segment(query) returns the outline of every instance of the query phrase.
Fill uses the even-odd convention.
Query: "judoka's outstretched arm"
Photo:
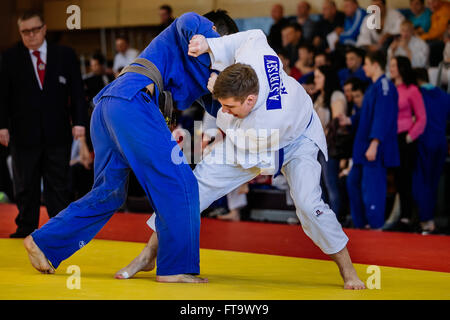
[[[189,44],[188,55],[195,57],[197,57],[204,53],[208,52],[210,54],[211,62],[211,69],[222,71],[227,67],[235,63],[236,59],[236,54],[239,48],[248,41],[253,40],[263,41],[267,44],[268,48],[267,39],[263,31],[256,29],[225,36],[218,38],[206,38],[202,35],[197,35],[193,36]]]

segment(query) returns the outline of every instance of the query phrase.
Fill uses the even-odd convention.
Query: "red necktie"
[[[33,51],[33,55],[37,58],[37,70],[41,85],[43,88],[45,73],[45,67],[46,67],[45,63],[41,60],[39,51]]]

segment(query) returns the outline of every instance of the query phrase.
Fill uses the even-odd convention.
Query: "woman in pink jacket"
[[[422,95],[417,85],[410,61],[407,57],[398,56],[391,59],[389,63],[389,69],[391,77],[397,88],[399,97],[398,104],[398,142],[400,154],[400,167],[395,169],[395,182],[397,191],[400,197],[400,202],[401,216],[398,223],[394,226],[387,229],[401,231],[414,231],[411,222],[413,206],[412,187],[412,175],[414,167],[414,159],[416,159],[417,145],[416,140],[424,131],[426,124],[426,112],[423,100]]]

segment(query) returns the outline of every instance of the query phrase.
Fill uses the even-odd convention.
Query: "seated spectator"
[[[128,65],[138,56],[139,52],[138,50],[131,48],[130,49],[128,37],[121,35],[116,38],[116,42],[115,42],[117,54],[116,54],[114,59],[113,70],[117,76],[119,69],[124,67]]]
[[[316,94],[313,101],[315,109],[325,130],[329,152],[329,157],[328,161],[324,161],[324,157],[320,157],[323,173],[324,190],[328,201],[326,201],[334,212],[339,216],[340,208],[341,194],[339,188],[339,171],[340,159],[351,157],[351,141],[348,150],[348,155],[343,147],[339,140],[339,125],[335,125],[335,123],[341,115],[345,115],[347,111],[347,106],[346,99],[340,88],[339,80],[336,72],[329,66],[321,66],[314,71],[314,79]]]
[[[417,141],[417,156],[413,174],[412,184],[413,188],[413,196],[418,208],[419,217],[422,234],[427,234],[435,232],[434,213],[436,207],[438,190],[438,186],[448,152],[446,133],[447,124],[450,119],[450,96],[440,89],[434,86],[429,83],[428,74],[427,69],[416,69],[415,73],[425,105],[427,122],[425,130]]]
[[[372,5],[376,5],[380,8],[381,20],[381,29],[371,27],[367,20],[372,16],[370,15],[366,16],[361,26],[360,33],[358,37],[357,44],[358,47],[362,47],[369,51],[377,51],[379,50],[386,51],[393,36],[400,34],[400,23],[404,20],[404,16],[398,11],[394,9],[388,9],[386,6],[386,0],[372,0]]]
[[[410,0],[410,9],[406,13],[405,18],[412,22],[415,30],[415,34],[419,36],[429,31],[431,24],[431,16],[432,12],[429,8],[425,7],[425,0]]]
[[[356,88],[363,88],[367,86],[367,83],[355,77],[352,77],[345,81],[344,85],[343,86],[343,91],[347,101],[347,116],[350,116],[356,112],[355,105],[353,98],[353,89]]]
[[[361,112],[351,118],[344,116],[340,116],[340,124],[357,126],[352,155],[353,165],[347,179],[347,186],[353,223],[355,228],[368,228],[379,230],[384,226],[387,186],[387,168],[399,166],[399,158],[397,140],[397,126],[398,96],[396,87],[384,74],[386,63],[385,55],[379,51],[367,53],[364,68],[367,76],[371,78],[373,83],[365,93]]]
[[[448,26],[448,27],[446,32],[444,36],[444,40],[445,46],[443,52],[443,61],[440,62],[437,67],[433,67],[428,69],[430,80],[432,84],[446,91],[450,94],[450,20]]]
[[[450,3],[446,1],[438,0],[427,0],[432,13],[431,18],[431,25],[429,30],[421,35],[422,40],[443,40],[443,36],[446,30],[448,22],[450,18]]]
[[[101,89],[114,80],[114,77],[110,74],[106,73],[105,63],[105,59],[102,54],[97,53],[92,56],[90,60],[90,73],[85,77],[84,82],[86,96],[89,103],[94,98]]]
[[[351,47],[347,50],[346,55],[346,68],[340,70],[338,74],[339,76],[341,86],[343,86],[345,82],[349,79],[353,77],[357,78],[363,81],[363,82],[370,83],[371,81],[366,75],[363,69],[362,65],[364,57],[364,52],[360,49],[355,47]]]
[[[279,50],[277,54],[281,61],[282,62],[284,71],[290,76],[297,80],[298,81],[302,75],[300,70],[298,70],[295,66],[290,67],[290,62],[288,57],[288,53],[285,50],[281,49],[283,50]]]
[[[317,52],[314,57],[314,68],[316,69],[322,66],[327,65],[331,65],[330,57],[329,56],[326,52],[322,51],[318,52]]]
[[[353,111],[353,115],[357,115],[355,116],[358,117],[357,113],[361,112],[361,109],[363,104],[364,94],[367,88],[367,84],[363,82],[356,78],[353,78],[351,93],[352,91],[352,101],[355,107]]]
[[[334,51],[335,44],[338,39],[338,34],[342,31],[344,26],[345,14],[342,12],[337,10],[336,3],[332,0],[324,0],[322,8],[322,13],[316,29],[317,33],[314,38],[313,43],[314,47],[320,50],[324,50],[329,47]],[[335,36],[331,38],[335,41],[329,45],[328,40],[328,36],[334,32]]]
[[[299,24],[302,28],[303,32],[303,37],[305,41],[312,42],[313,38],[317,31],[316,27],[316,23],[310,17],[311,5],[306,1],[300,1],[297,6],[297,16],[291,21]]]
[[[389,66],[392,81],[395,83],[398,93],[398,133],[397,137],[400,156],[400,166],[394,170],[394,178],[397,191],[399,195],[400,201],[401,216],[397,224],[392,225],[386,230],[409,231],[413,231],[412,220],[413,203],[412,192],[412,177],[417,150],[417,139],[424,131],[426,124],[426,112],[422,96],[417,84],[409,59],[405,57],[400,56],[390,59]]]
[[[281,4],[274,4],[271,11],[271,16],[274,22],[270,29],[268,37],[268,42],[271,47],[276,51],[280,50],[282,48],[282,44],[281,31],[284,26],[288,24],[288,20],[283,16],[283,12],[284,8]]]
[[[173,16],[173,11],[171,6],[169,5],[163,5],[159,7],[160,24],[158,28],[158,34],[160,33],[172,23],[175,19]]]
[[[298,51],[299,47],[303,42],[302,34],[303,36],[302,27],[297,23],[289,23],[283,27],[281,32],[282,38],[282,46],[284,50],[288,53],[290,62],[292,67],[298,59]]]
[[[445,44],[444,45],[443,39],[450,17],[450,3],[446,1],[438,0],[429,0],[428,3],[430,8],[432,12],[431,21],[431,26],[428,32],[422,34],[420,37],[427,42],[430,48],[430,59],[429,64],[433,67],[437,66],[443,59],[443,52]]]
[[[429,54],[429,48],[425,41],[415,36],[412,22],[408,20],[404,20],[401,25],[400,36],[395,38],[395,40],[391,44],[388,50],[388,61],[390,61],[392,57],[397,56],[405,56],[411,61],[412,67],[418,68],[421,67],[423,68],[427,66],[428,62]]]
[[[310,73],[314,71],[314,51],[311,45],[306,44],[302,44],[298,49],[298,60],[296,61],[294,66],[299,70],[302,76],[303,76]]]
[[[344,26],[343,30],[339,34],[339,42],[344,45],[348,45],[355,46],[358,38],[363,20],[366,15],[366,11],[359,6],[357,0],[344,0],[343,7],[343,11],[345,15]]]

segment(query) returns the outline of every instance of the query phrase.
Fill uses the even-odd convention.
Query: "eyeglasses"
[[[41,25],[41,26],[30,29],[25,29],[20,31],[21,34],[25,36],[30,36],[31,34],[35,35],[36,34],[42,29],[44,25]]]

